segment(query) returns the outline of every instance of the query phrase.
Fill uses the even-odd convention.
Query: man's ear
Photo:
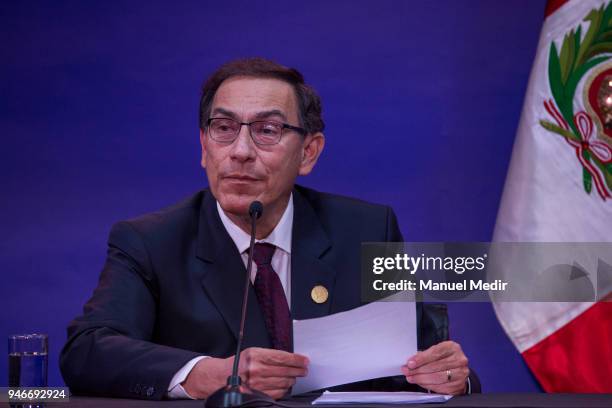
[[[206,141],[206,137],[207,137],[204,130],[200,128],[200,134],[201,154],[202,152],[201,160],[201,164],[202,168],[206,169],[207,150]]]
[[[324,133],[318,132],[306,136],[303,142],[303,147],[302,158],[299,169],[299,175],[306,175],[310,173],[314,167],[319,157],[323,150],[325,143]]]

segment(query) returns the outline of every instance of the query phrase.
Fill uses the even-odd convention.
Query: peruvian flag
[[[549,0],[517,134],[495,229],[494,242],[612,242],[612,6],[609,0]],[[612,392],[612,299],[609,294],[612,288],[606,288],[596,303],[500,302],[494,304],[499,321],[544,389],[549,392]]]

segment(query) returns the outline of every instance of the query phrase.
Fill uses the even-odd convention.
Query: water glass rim
[[[16,340],[24,340],[37,339],[41,339],[48,338],[48,335],[43,333],[32,333],[30,334],[18,334],[8,335],[9,339]]]

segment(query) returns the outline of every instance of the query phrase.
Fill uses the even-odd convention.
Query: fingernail
[[[408,366],[409,368],[413,368],[416,367],[416,362],[413,360],[409,360],[408,362]]]
[[[413,382],[413,377],[411,376],[406,376],[407,381],[411,383]]]

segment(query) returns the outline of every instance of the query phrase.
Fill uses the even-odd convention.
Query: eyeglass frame
[[[247,126],[249,131],[249,135],[253,141],[256,145],[267,146],[274,146],[280,142],[284,134],[284,130],[287,129],[292,130],[304,136],[308,133],[305,129],[285,123],[272,120],[259,120],[248,122],[241,122],[235,119],[230,118],[226,117],[213,117],[207,119],[206,123],[206,127],[210,130],[210,125],[213,120],[229,120],[234,122],[240,125],[234,137],[231,141],[219,141],[215,139],[212,135],[213,131],[210,131],[211,137],[214,140],[219,143],[226,143],[230,144],[234,142],[238,137],[243,126]],[[281,133],[278,139],[275,143],[258,143],[253,136],[251,126],[254,123],[263,123],[272,123],[281,126]]]

